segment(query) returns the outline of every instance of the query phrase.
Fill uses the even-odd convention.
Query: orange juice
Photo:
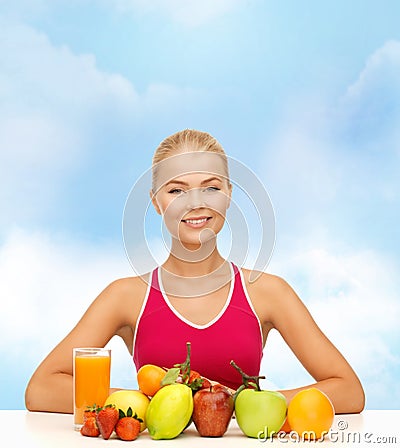
[[[110,350],[102,349],[74,349],[74,424],[77,429],[83,424],[83,416],[86,408],[95,404],[101,407],[109,395],[110,381],[110,369],[111,363]]]

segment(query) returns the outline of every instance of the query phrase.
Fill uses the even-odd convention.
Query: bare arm
[[[264,307],[270,326],[278,331],[301,363],[314,379],[315,383],[294,389],[281,391],[286,397],[289,402],[298,391],[314,385],[329,396],[334,406],[336,413],[357,413],[363,410],[365,399],[363,389],[357,375],[343,356],[318,327],[308,310],[290,286],[283,280],[277,277],[270,276],[261,281],[261,288],[269,298],[267,305],[268,311]]]
[[[26,406],[28,410],[67,413],[73,413],[73,372],[72,351],[74,347],[104,347],[113,336],[119,333],[121,329],[131,325],[135,320],[135,307],[132,301],[136,293],[143,296],[144,286],[140,280],[132,279],[123,279],[112,283],[95,299],[76,326],[50,353],[37,368],[29,382],[25,394]],[[127,310],[131,310],[130,314]]]

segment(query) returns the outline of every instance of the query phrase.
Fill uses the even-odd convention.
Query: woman
[[[163,265],[146,275],[120,279],[113,282],[95,299],[76,326],[53,350],[39,366],[30,380],[26,392],[26,407],[31,410],[72,413],[73,409],[72,394],[72,349],[76,347],[105,346],[113,336],[118,335],[123,339],[138,368],[147,363],[169,367],[185,358],[187,340],[192,343],[192,367],[203,375],[235,389],[240,385],[240,374],[228,364],[231,358],[249,374],[259,375],[262,353],[269,331],[275,327],[305,368],[316,381],[313,385],[329,395],[337,413],[358,413],[364,408],[364,393],[359,380],[347,361],[320,330],[304,305],[289,285],[279,277],[261,272],[252,280],[255,271],[240,268],[221,257],[216,244],[216,237],[224,225],[226,212],[230,203],[232,188],[229,179],[227,157],[221,145],[209,134],[193,130],[184,130],[165,139],[156,150],[153,161],[151,200],[171,235],[171,250]],[[289,402],[296,392],[310,385],[299,388],[281,391]]]

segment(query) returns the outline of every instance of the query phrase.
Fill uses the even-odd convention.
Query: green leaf
[[[202,385],[204,381],[204,378],[197,378],[187,385],[194,391],[194,392],[202,388]]]
[[[168,370],[167,371],[164,377],[161,381],[161,385],[163,386],[175,383],[178,377],[180,372],[180,368],[176,367],[177,368],[172,368]]]
[[[119,409],[119,419],[121,419],[125,417],[126,417],[126,416],[123,410],[121,409]]]
[[[135,411],[135,415],[133,415],[133,418],[137,420],[141,423],[143,423],[143,419],[139,418],[136,412]]]
[[[127,411],[127,417],[132,417],[133,413],[132,409],[130,406]]]

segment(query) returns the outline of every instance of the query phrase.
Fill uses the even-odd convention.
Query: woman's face
[[[185,248],[195,250],[205,242],[215,237],[222,228],[225,220],[226,212],[229,206],[231,195],[231,186],[227,177],[224,164],[220,155],[208,152],[184,152],[170,157],[162,161],[157,167],[157,178],[156,193],[152,195],[152,200],[157,212],[162,215],[166,226],[172,237],[179,240]]]

